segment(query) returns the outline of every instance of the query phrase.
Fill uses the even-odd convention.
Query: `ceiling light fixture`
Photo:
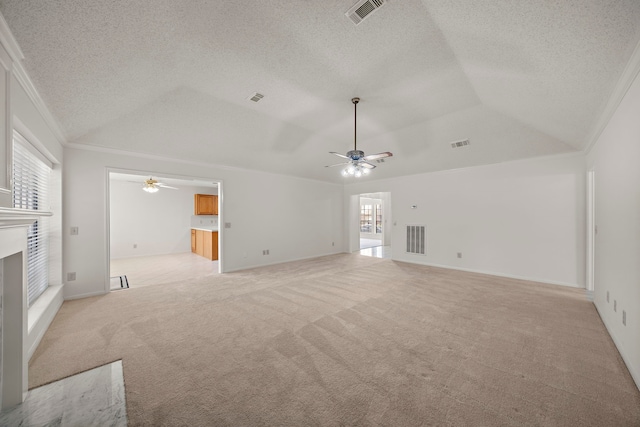
[[[327,167],[331,167],[347,165],[342,171],[341,173],[343,177],[353,176],[357,178],[369,174],[370,170],[377,167],[368,161],[379,161],[384,158],[393,156],[392,152],[384,152],[365,156],[364,152],[360,150],[357,150],[357,105],[361,99],[356,97],[351,99],[354,106],[354,150],[349,151],[344,155],[334,152],[330,152],[330,153],[350,161],[342,163],[326,166]]]
[[[159,188],[152,184],[144,184],[143,188],[143,191],[150,193],[154,193],[160,190],[159,189]]]
[[[144,181],[142,189],[146,192],[149,193],[153,193],[158,192],[160,188],[177,189],[176,187],[172,187],[162,183],[150,177],[149,179]]]

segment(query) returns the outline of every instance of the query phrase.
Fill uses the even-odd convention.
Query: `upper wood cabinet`
[[[196,194],[194,196],[194,209],[195,215],[218,215],[218,195]]]

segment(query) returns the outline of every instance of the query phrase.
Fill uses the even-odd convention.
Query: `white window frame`
[[[49,191],[50,193],[52,163],[41,153],[22,135],[14,130],[12,146],[12,168],[11,172],[12,188],[12,202],[14,208],[46,211],[50,211]],[[49,285],[49,219],[44,215],[28,228],[27,257],[27,297],[29,307],[45,292]]]

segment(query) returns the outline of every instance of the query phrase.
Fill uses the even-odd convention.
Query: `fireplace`
[[[50,216],[50,212],[5,208],[0,208],[0,350],[0,393],[1,409],[6,409],[22,402],[27,393],[28,387],[27,377],[28,373],[27,326],[27,296],[26,273],[27,239],[27,227],[41,216]]]

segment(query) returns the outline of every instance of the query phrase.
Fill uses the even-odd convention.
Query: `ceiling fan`
[[[376,160],[392,156],[392,152],[383,152],[375,154],[367,155],[362,151],[357,149],[357,105],[361,98],[356,97],[351,99],[354,106],[354,150],[348,151],[345,155],[335,152],[330,152],[330,153],[342,158],[349,160],[346,162],[326,166],[324,167],[346,166],[341,173],[344,177],[351,175],[358,177],[368,174],[370,170],[375,168],[377,166],[369,162]]]
[[[150,178],[144,181],[142,189],[147,192],[149,193],[153,193],[158,192],[160,188],[164,188],[177,190],[179,188],[169,186],[160,182],[159,182],[151,177]]]

